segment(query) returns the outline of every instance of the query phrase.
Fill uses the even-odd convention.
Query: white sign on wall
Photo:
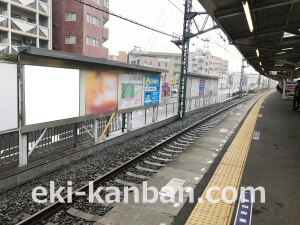
[[[119,92],[120,98],[119,108],[122,109],[128,108],[137,107],[142,105],[143,79],[143,76],[139,75],[121,74],[120,77],[121,80],[120,85],[120,89],[121,88]]]
[[[79,116],[79,70],[61,68],[47,67],[25,65],[24,72],[25,70],[25,105],[26,125],[65,119]]]
[[[14,129],[18,128],[18,105],[17,72],[17,66],[16,64],[4,63],[0,63],[0,119],[0,132],[12,129]]]

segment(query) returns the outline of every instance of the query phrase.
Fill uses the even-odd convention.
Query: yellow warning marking
[[[221,196],[222,190],[226,187],[233,187],[238,191],[244,167],[247,157],[255,126],[259,111],[262,104],[266,97],[272,93],[272,91],[262,97],[254,106],[247,117],[231,144],[224,155],[220,163],[202,195],[203,202],[197,203],[186,223],[186,225],[229,225],[231,220],[232,214],[234,210],[234,203],[230,204],[223,202]],[[219,187],[221,190],[212,190],[210,196],[215,200],[220,198],[220,203],[210,203],[206,198],[206,194],[210,187]],[[226,194],[228,200],[232,199],[233,192],[229,190]]]

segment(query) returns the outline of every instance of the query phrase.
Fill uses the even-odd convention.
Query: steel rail
[[[116,168],[112,170],[100,177],[94,180],[93,183],[98,186],[131,166],[147,156],[151,154],[163,146],[193,129],[222,113],[250,99],[245,99],[241,101],[236,103],[235,103],[220,110],[206,117],[192,125],[177,133],[160,142],[149,149]],[[43,209],[20,222],[16,225],[27,225],[36,224],[49,217],[55,214],[59,210],[72,203],[67,203],[68,195],[62,199],[64,199],[65,203],[58,202],[58,201],[48,206]],[[72,199],[75,200],[83,196],[76,196],[76,192],[85,192],[87,197],[89,189],[89,185],[85,185],[72,193]]]

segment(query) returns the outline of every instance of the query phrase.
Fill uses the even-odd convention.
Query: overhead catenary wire
[[[182,13],[184,14],[184,12],[170,0],[168,0],[172,5]]]
[[[146,25],[133,20],[125,17],[123,16],[110,11],[111,10],[105,9],[104,9],[91,3],[87,2],[83,0],[74,0],[82,4],[86,5],[90,7],[98,10],[109,14],[110,15],[114,16],[118,18],[126,21],[137,25],[145,28],[156,32],[170,37],[175,38],[176,36],[163,31],[157,29]]]
[[[159,19],[158,19],[156,24],[155,27],[157,27],[164,13],[167,6],[167,3],[162,11],[161,15],[160,15]],[[151,40],[155,31],[153,31],[152,30],[151,35],[148,40],[144,49],[146,50],[144,51],[146,51]]]

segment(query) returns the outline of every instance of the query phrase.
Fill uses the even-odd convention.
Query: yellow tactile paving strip
[[[233,187],[238,190],[251,141],[255,127],[256,122],[260,108],[264,100],[270,93],[267,93],[255,104],[229,147],[223,157],[220,163],[202,195],[203,202],[197,203],[186,223],[186,225],[229,225],[230,223],[234,207],[234,203],[230,204],[223,202],[221,199],[221,192],[226,187]],[[206,192],[211,187],[219,187],[220,191],[212,191],[210,196],[214,199],[220,199],[220,203],[210,203],[206,198]],[[231,190],[226,193],[227,199],[231,199],[232,195]]]

